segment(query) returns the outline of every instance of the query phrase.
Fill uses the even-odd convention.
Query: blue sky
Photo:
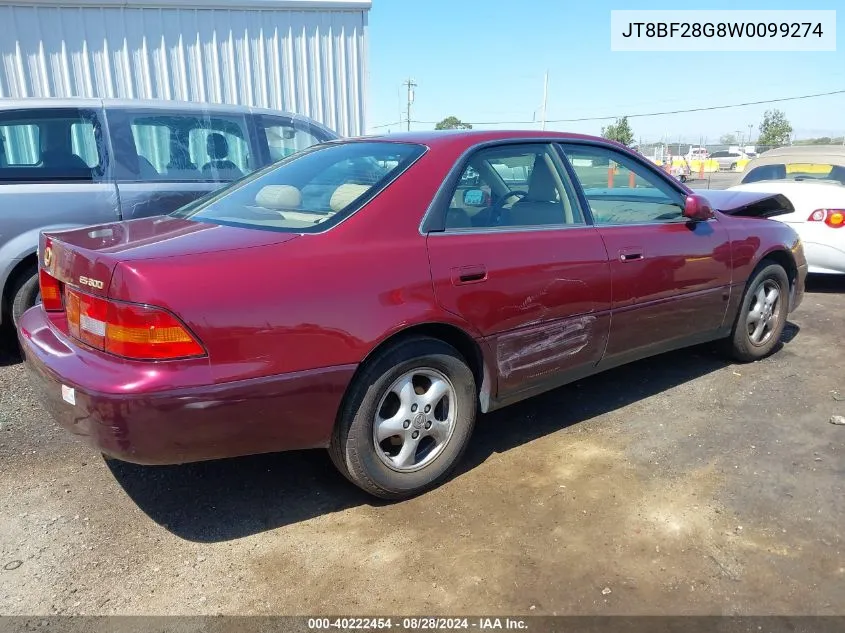
[[[367,123],[369,131],[398,131],[401,126],[373,127],[398,121],[406,100],[403,83],[410,75],[417,84],[411,120],[434,122],[452,114],[465,121],[530,121],[542,103],[544,71],[549,70],[548,120],[672,110],[778,98],[845,89],[845,25],[845,7],[840,0],[818,0],[807,4],[777,0],[734,2],[711,0],[698,5],[658,0],[638,3],[598,0],[375,0],[369,15],[369,91]],[[770,53],[672,53],[612,52],[610,48],[610,10],[639,8],[655,9],[700,8],[713,9],[840,9],[837,14],[837,52]],[[723,133],[748,132],[748,124],[754,124],[754,134],[766,108],[784,110],[798,137],[845,134],[845,93],[821,98],[703,112],[630,119],[636,136],[647,142],[667,137],[696,143],[702,136],[714,143]],[[606,122],[549,123],[546,128],[597,134]],[[434,124],[412,123],[412,129],[431,129]],[[495,127],[531,128],[531,124]]]

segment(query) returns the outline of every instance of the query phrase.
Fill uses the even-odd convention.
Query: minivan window
[[[71,108],[0,112],[0,184],[22,183],[77,182],[91,182],[103,177],[106,167],[106,154],[98,115],[94,111]]]
[[[109,110],[109,124],[115,152],[116,178],[119,182],[168,181],[229,182],[238,179],[254,170],[250,154],[246,118],[242,115],[151,109],[147,110]]]
[[[172,216],[229,225],[292,232],[319,232],[333,226],[352,213],[411,165],[426,149],[421,145],[383,141],[371,142],[328,143],[313,146],[259,172],[248,178],[202,200],[174,212]]]
[[[308,147],[330,140],[325,134],[314,126],[301,121],[295,121],[291,118],[266,115],[257,115],[259,133],[263,133],[266,141],[270,162],[276,162]]]

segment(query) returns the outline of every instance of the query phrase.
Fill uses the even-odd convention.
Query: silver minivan
[[[38,300],[37,247],[40,230],[74,227],[168,213],[221,186],[306,147],[338,137],[336,133],[309,118],[288,113],[248,107],[165,101],[78,99],[0,100],[0,298],[0,322],[16,319]]]

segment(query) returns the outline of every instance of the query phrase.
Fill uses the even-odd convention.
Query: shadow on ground
[[[841,293],[845,294],[845,275],[826,275],[814,274],[808,276],[806,282],[806,291],[809,293]]]
[[[120,485],[148,516],[179,537],[192,541],[215,542],[239,538],[360,505],[382,505],[348,482],[335,470],[324,450],[264,455],[176,466],[146,467],[110,460],[109,466]],[[478,466],[492,454],[504,452],[558,430],[612,411],[725,367],[727,363],[709,346],[700,346],[651,358],[589,378],[481,417],[458,472],[465,472]],[[789,323],[781,344],[788,344],[798,332],[798,326]]]
[[[21,353],[14,330],[11,326],[5,324],[0,327],[0,367],[16,365],[22,361]]]

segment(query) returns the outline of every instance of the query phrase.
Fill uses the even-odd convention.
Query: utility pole
[[[543,108],[542,123],[542,130],[546,130],[546,118],[547,100],[548,78],[548,69],[545,73],[544,86],[543,99],[543,103],[542,110]]]
[[[413,88],[417,87],[417,85],[410,77],[406,82],[402,83],[407,87],[407,109],[406,113],[407,125],[407,130],[410,131],[410,116],[411,106],[414,100],[414,92]]]

